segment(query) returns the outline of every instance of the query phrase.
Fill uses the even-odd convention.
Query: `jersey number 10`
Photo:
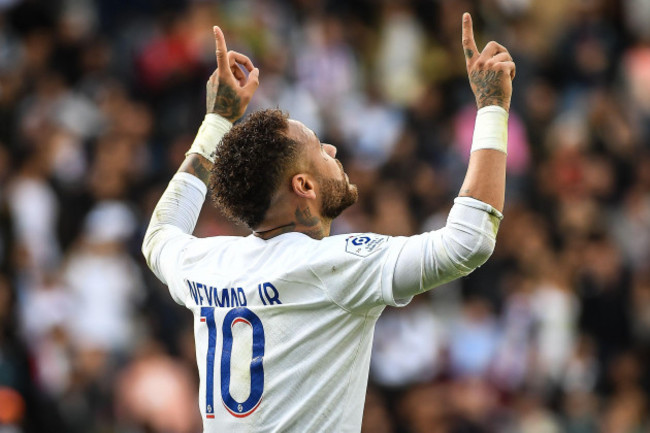
[[[261,321],[258,316],[246,307],[239,307],[229,311],[224,318],[222,329],[223,345],[221,360],[221,395],[224,406],[235,417],[246,417],[255,411],[261,402],[264,389],[264,377],[263,362],[265,343],[264,329]],[[248,399],[243,402],[236,401],[230,393],[231,359],[233,340],[232,327],[239,322],[249,325],[252,329],[252,359],[250,365],[250,393]],[[206,323],[208,330],[208,343],[206,373],[206,418],[214,418],[214,372],[215,352],[217,336],[214,314],[214,307],[201,307],[201,321]]]

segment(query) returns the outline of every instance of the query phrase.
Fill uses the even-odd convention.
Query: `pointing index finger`
[[[467,63],[470,63],[471,59],[476,55],[480,54],[476,45],[474,37],[473,26],[472,19],[470,14],[466,12],[463,14],[462,23],[462,44]]]
[[[213,29],[215,40],[216,47],[216,51],[217,65],[219,69],[227,70],[229,65],[227,53],[228,52],[226,44],[224,35],[222,31],[218,26],[214,26]]]

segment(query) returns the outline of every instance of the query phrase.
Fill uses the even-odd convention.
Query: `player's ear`
[[[291,185],[293,192],[301,198],[314,199],[316,198],[315,185],[314,179],[309,175],[305,173],[299,173],[292,177]]]

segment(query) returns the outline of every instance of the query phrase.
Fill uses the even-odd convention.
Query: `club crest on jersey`
[[[348,253],[362,257],[366,257],[375,252],[381,249],[388,239],[388,236],[377,235],[373,234],[364,234],[362,235],[357,235],[349,237],[346,241],[346,247],[345,249]]]

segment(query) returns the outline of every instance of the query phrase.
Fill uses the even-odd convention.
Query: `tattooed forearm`
[[[225,83],[219,83],[217,87],[209,81],[207,85],[206,106],[207,113],[214,113],[218,114],[232,122],[236,121],[242,114],[241,100],[239,96],[231,86]]]
[[[470,81],[476,88],[475,92],[477,101],[478,108],[480,108],[491,105],[497,105],[505,107],[507,98],[500,83],[502,79],[503,71],[483,70],[470,72]]]
[[[208,160],[202,156],[197,154],[189,154],[186,158],[182,164],[178,171],[190,173],[198,178],[207,186],[209,183],[210,174],[212,163]]]
[[[297,207],[295,212],[295,216],[299,224],[310,227],[317,225],[320,221],[318,217],[312,215],[309,207],[305,207],[303,210]]]

